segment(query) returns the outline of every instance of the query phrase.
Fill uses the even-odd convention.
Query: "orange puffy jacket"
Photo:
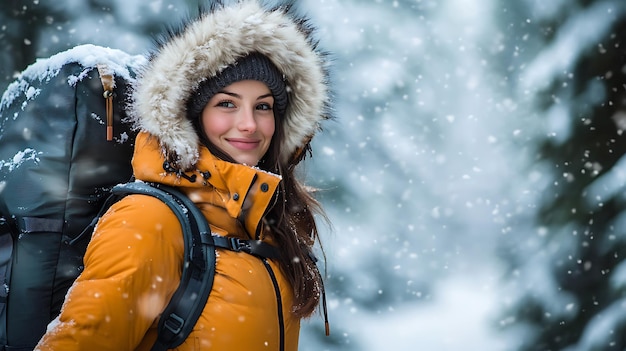
[[[156,339],[156,327],[160,313],[165,307],[180,281],[183,258],[182,231],[177,218],[161,200],[143,195],[130,195],[115,204],[99,222],[85,256],[85,269],[69,292],[60,316],[51,324],[47,333],[38,345],[37,350],[149,350]],[[280,350],[280,343],[284,341],[284,350],[297,350],[299,327],[299,320],[290,314],[292,303],[292,291],[276,263],[247,254],[218,249],[215,279],[208,302],[193,331],[177,350]],[[142,132],[137,139],[133,164],[137,179],[177,186],[191,198],[207,217],[215,233],[249,239],[248,233],[260,233],[260,239],[271,243],[271,236],[263,230],[261,217],[271,200],[280,180],[277,176],[243,165],[234,164],[219,160],[212,156],[206,148],[201,149],[198,176],[204,173],[206,178],[192,183],[173,174],[163,175],[163,161],[157,140]],[[248,194],[254,201],[243,201]]]

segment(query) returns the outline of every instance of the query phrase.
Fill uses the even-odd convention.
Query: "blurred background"
[[[321,189],[320,196],[333,225],[323,228],[323,242],[328,260],[326,285],[330,309],[331,337],[324,337],[322,319],[317,315],[303,324],[301,351],[338,350],[570,350],[626,350],[626,195],[626,145],[623,134],[626,127],[626,1],[620,0],[295,0],[298,9],[313,18],[323,48],[333,53],[336,122],[328,122],[313,144],[314,157],[306,163],[307,183]],[[199,0],[106,1],[102,0],[3,0],[0,13],[0,92],[31,62],[88,42],[143,55],[153,48],[152,37],[197,10]]]

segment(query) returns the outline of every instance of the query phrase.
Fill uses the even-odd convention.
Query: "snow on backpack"
[[[131,160],[135,134],[125,116],[126,99],[136,72],[146,59],[142,56],[133,56],[118,50],[90,45],[82,45],[37,62],[27,68],[5,91],[0,102],[0,350],[32,350],[45,331],[48,324],[58,315],[67,291],[82,270],[82,259],[96,222],[113,202],[130,193],[138,193],[157,197],[167,204],[181,222],[185,245],[185,262],[180,285],[160,318],[158,338],[152,350],[163,350],[180,345],[192,329],[206,302],[213,283],[216,247],[267,257],[275,257],[275,249],[267,244],[212,235],[206,219],[188,198],[174,189],[162,185],[128,181],[132,178]]]

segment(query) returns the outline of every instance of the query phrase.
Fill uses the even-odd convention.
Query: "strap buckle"
[[[242,251],[248,253],[252,253],[252,248],[248,240],[244,240],[239,238],[233,237],[228,237],[231,251],[240,252]]]
[[[168,330],[175,335],[178,335],[182,329],[183,326],[185,322],[184,319],[174,313],[171,313],[165,321],[164,326]]]

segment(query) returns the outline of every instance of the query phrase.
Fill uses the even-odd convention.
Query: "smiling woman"
[[[211,225],[211,233],[229,242],[243,242],[271,247],[271,256],[218,249],[214,280],[209,298],[191,333],[176,350],[263,350],[294,351],[298,349],[301,319],[312,315],[325,295],[313,248],[319,241],[315,213],[323,215],[321,207],[296,176],[296,169],[322,122],[330,117],[325,53],[319,51],[308,22],[285,7],[265,8],[255,0],[240,0],[228,6],[218,1],[209,10],[170,33],[142,69],[133,90],[131,116],[138,130],[133,157],[133,174],[137,181],[162,184],[176,188],[192,200]],[[114,204],[98,223],[84,258],[84,270],[71,289],[59,316],[38,344],[37,350],[149,350],[154,344],[165,350],[155,327],[168,318],[159,316],[180,282],[184,253],[180,222],[164,203],[144,195],[129,195]]]

